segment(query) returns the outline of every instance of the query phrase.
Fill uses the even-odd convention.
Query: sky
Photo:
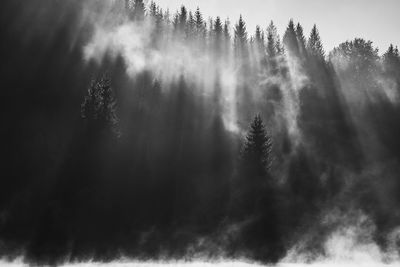
[[[273,20],[279,31],[282,36],[290,18],[296,22],[300,22],[304,28],[306,36],[308,36],[313,24],[317,24],[326,51],[329,51],[342,42],[359,37],[373,41],[379,49],[381,53],[385,51],[391,43],[400,46],[400,0],[161,0],[155,1],[163,8],[169,8],[171,12],[174,12],[183,4],[193,11],[198,5],[206,18],[219,16],[222,18],[229,18],[232,23],[236,23],[241,13],[247,24],[249,32],[253,33],[257,24],[266,28],[269,21]]]

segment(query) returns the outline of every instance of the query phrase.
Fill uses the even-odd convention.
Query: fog
[[[200,10],[187,10],[184,6],[174,14],[154,4],[141,1],[30,1],[3,1],[0,16],[2,43],[0,51],[3,61],[1,68],[3,102],[1,116],[4,127],[0,135],[4,149],[4,177],[0,183],[0,248],[1,264],[13,266],[44,265],[77,266],[255,266],[259,265],[291,266],[393,266],[399,262],[400,226],[400,126],[400,57],[396,45],[379,52],[372,41],[356,38],[342,43],[331,51],[325,51],[317,26],[307,35],[298,21],[289,20],[287,28],[278,30],[271,20],[269,27],[247,28],[244,18],[210,18]]]

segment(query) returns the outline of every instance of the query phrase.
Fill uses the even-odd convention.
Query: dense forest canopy
[[[1,2],[0,14],[2,103],[1,107],[2,173],[0,181],[0,254],[8,260],[23,255],[28,263],[47,264],[91,260],[110,261],[125,257],[145,260],[194,258],[199,257],[255,260],[262,262],[276,262],[294,255],[304,255],[310,261],[330,254],[325,245],[334,234],[351,233],[352,238],[363,244],[373,244],[379,248],[379,260],[387,262],[399,259],[400,241],[400,54],[395,44],[381,54],[371,41],[358,38],[344,42],[330,52],[325,50],[316,24],[307,35],[300,22],[290,20],[281,39],[273,21],[248,30],[244,16],[234,19],[209,18],[199,10],[187,10],[184,5],[174,13],[142,0],[30,1],[14,0]]]

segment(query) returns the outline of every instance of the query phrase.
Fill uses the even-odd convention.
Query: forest
[[[101,262],[110,262],[124,257],[141,260],[196,259],[244,259],[264,263],[277,263],[295,249],[311,260],[325,254],[324,244],[334,232],[351,227],[357,229],[357,242],[373,241],[383,253],[400,254],[400,55],[395,43],[380,53],[372,41],[359,38],[345,41],[330,51],[325,52],[317,24],[306,34],[301,23],[290,19],[281,37],[273,21],[249,30],[244,18],[209,18],[198,9],[189,11],[184,5],[177,11],[163,10],[154,2],[140,0],[100,1],[7,0],[0,3],[0,46],[1,116],[0,241],[0,257],[11,260],[22,255],[27,263],[40,265],[93,260]]]

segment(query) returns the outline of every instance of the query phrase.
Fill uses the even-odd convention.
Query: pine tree
[[[225,20],[224,25],[223,33],[224,37],[224,41],[227,43],[229,43],[231,39],[230,30],[229,31],[230,24],[229,20]]]
[[[155,29],[154,27],[153,42],[151,43],[156,44],[160,38],[161,34],[162,36],[163,24],[163,13],[159,6],[158,7],[154,1],[152,1],[149,8],[149,14],[152,19],[152,20],[154,23]]]
[[[224,55],[226,56],[230,54],[231,46],[231,40],[230,27],[230,23],[228,19],[226,20],[225,20],[223,28],[223,43]]]
[[[180,11],[179,15],[178,26],[181,31],[184,31],[186,27],[187,17],[188,15],[186,7],[182,5]]]
[[[273,21],[271,21],[267,29],[267,47],[266,47],[269,58],[273,58],[277,55],[276,42],[276,38],[277,32],[276,28],[273,23]]]
[[[299,47],[296,34],[294,23],[292,19],[291,19],[286,30],[283,38],[283,42],[285,47],[290,54],[298,57],[299,55]]]
[[[134,0],[133,5],[133,19],[138,21],[142,21],[144,19],[145,13],[145,5],[143,1],[144,0]]]
[[[213,23],[213,36],[212,34],[213,40],[213,47],[216,54],[219,58],[221,56],[223,47],[224,31],[221,19],[219,18],[221,17],[217,17]]]
[[[271,156],[272,142],[271,138],[268,134],[260,115],[256,115],[254,119],[250,126],[250,129],[247,135],[243,146],[241,155],[242,161],[246,170],[251,173],[261,176],[265,175],[270,167],[271,161]]]
[[[263,34],[259,25],[257,25],[254,39],[256,46],[256,48],[259,54],[262,55],[263,55],[264,49],[264,41]]]
[[[245,22],[244,21],[241,14],[238,22],[235,26],[234,46],[235,50],[236,56],[241,57],[245,57],[247,53],[246,52],[248,39],[248,35]]]
[[[104,129],[114,130],[117,123],[116,110],[116,102],[113,90],[111,86],[111,80],[108,74],[106,73],[98,80],[92,80],[91,84],[88,90],[88,93],[83,102],[81,110],[82,118],[87,121],[92,130],[97,129],[99,130]]]
[[[223,27],[222,22],[219,16],[215,19],[213,28],[214,32],[214,35],[217,41],[222,41],[223,33]]]
[[[187,27],[186,33],[188,37],[193,37],[195,34],[196,29],[195,20],[192,12],[190,10],[188,18]]]
[[[304,58],[306,55],[306,40],[304,34],[303,28],[299,22],[296,27],[296,35],[298,43],[300,55],[302,55]]]
[[[198,6],[196,10],[194,17],[195,16],[196,31],[198,38],[205,38],[206,32],[205,22],[204,22],[202,14]]]
[[[267,28],[267,54],[268,54],[270,58],[272,58],[279,54],[282,54],[283,52],[283,48],[280,41],[280,37],[277,32],[277,29],[273,22],[272,20]]]
[[[151,1],[149,9],[149,13],[151,17],[156,18],[158,14],[158,8],[155,2],[153,1]]]
[[[308,53],[318,59],[324,59],[325,55],[325,54],[321,40],[319,34],[318,30],[315,24],[314,25],[311,31],[310,36],[308,41],[307,46]]]

